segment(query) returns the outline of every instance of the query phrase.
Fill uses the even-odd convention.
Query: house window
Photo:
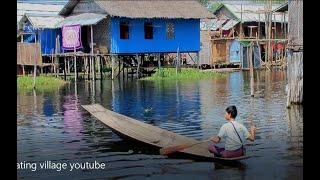
[[[129,39],[129,23],[125,22],[120,22],[120,39]]]
[[[153,27],[151,22],[145,22],[144,27],[145,35],[145,39],[153,39]]]
[[[175,38],[174,29],[174,24],[172,23],[167,23],[166,27],[166,31],[167,39],[174,39]]]

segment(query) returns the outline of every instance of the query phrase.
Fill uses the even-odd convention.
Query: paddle
[[[208,140],[204,140],[199,142],[186,144],[176,145],[165,147],[160,149],[160,154],[162,155],[166,155],[179,151],[186,149],[199,144],[206,142],[211,141],[211,139],[206,139]]]

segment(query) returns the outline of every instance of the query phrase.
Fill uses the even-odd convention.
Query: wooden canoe
[[[158,148],[166,147],[174,145],[186,144],[200,142],[192,138],[186,137],[155,126],[150,125],[126,116],[117,113],[104,108],[104,107],[99,104],[93,104],[91,105],[83,105],[81,106],[96,118],[112,129],[116,133],[136,140]],[[209,141],[201,144],[194,146],[178,152],[185,155],[191,155],[188,157],[193,157],[198,158],[205,159],[209,161],[217,160],[230,161],[235,161],[249,158],[249,156],[243,156],[235,158],[226,158],[214,157],[208,150]]]

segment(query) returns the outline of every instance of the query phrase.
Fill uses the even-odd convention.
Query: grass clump
[[[65,81],[58,78],[47,76],[37,76],[35,86],[36,86],[36,90],[48,91],[56,89],[61,86],[67,83]],[[33,77],[23,76],[17,78],[17,89],[20,90],[32,90],[33,88]]]
[[[220,77],[224,75],[221,73],[209,71],[202,71],[197,69],[191,68],[181,68],[181,72],[176,73],[176,69],[174,68],[159,68],[161,69],[157,69],[156,73],[149,77],[145,77],[140,80],[184,80],[203,79],[207,79],[209,78]]]

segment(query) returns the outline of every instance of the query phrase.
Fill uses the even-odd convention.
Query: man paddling
[[[229,106],[226,109],[225,119],[229,122],[226,123],[221,127],[219,132],[217,136],[213,136],[210,140],[214,142],[214,144],[209,145],[208,150],[216,156],[219,157],[223,157],[228,158],[237,157],[245,155],[244,141],[247,139],[251,141],[254,141],[256,132],[256,128],[253,126],[250,127],[250,133],[245,126],[235,120],[235,119],[237,115],[237,110],[236,106]],[[215,144],[219,143],[222,139],[225,139],[225,148],[221,148],[215,145]]]

